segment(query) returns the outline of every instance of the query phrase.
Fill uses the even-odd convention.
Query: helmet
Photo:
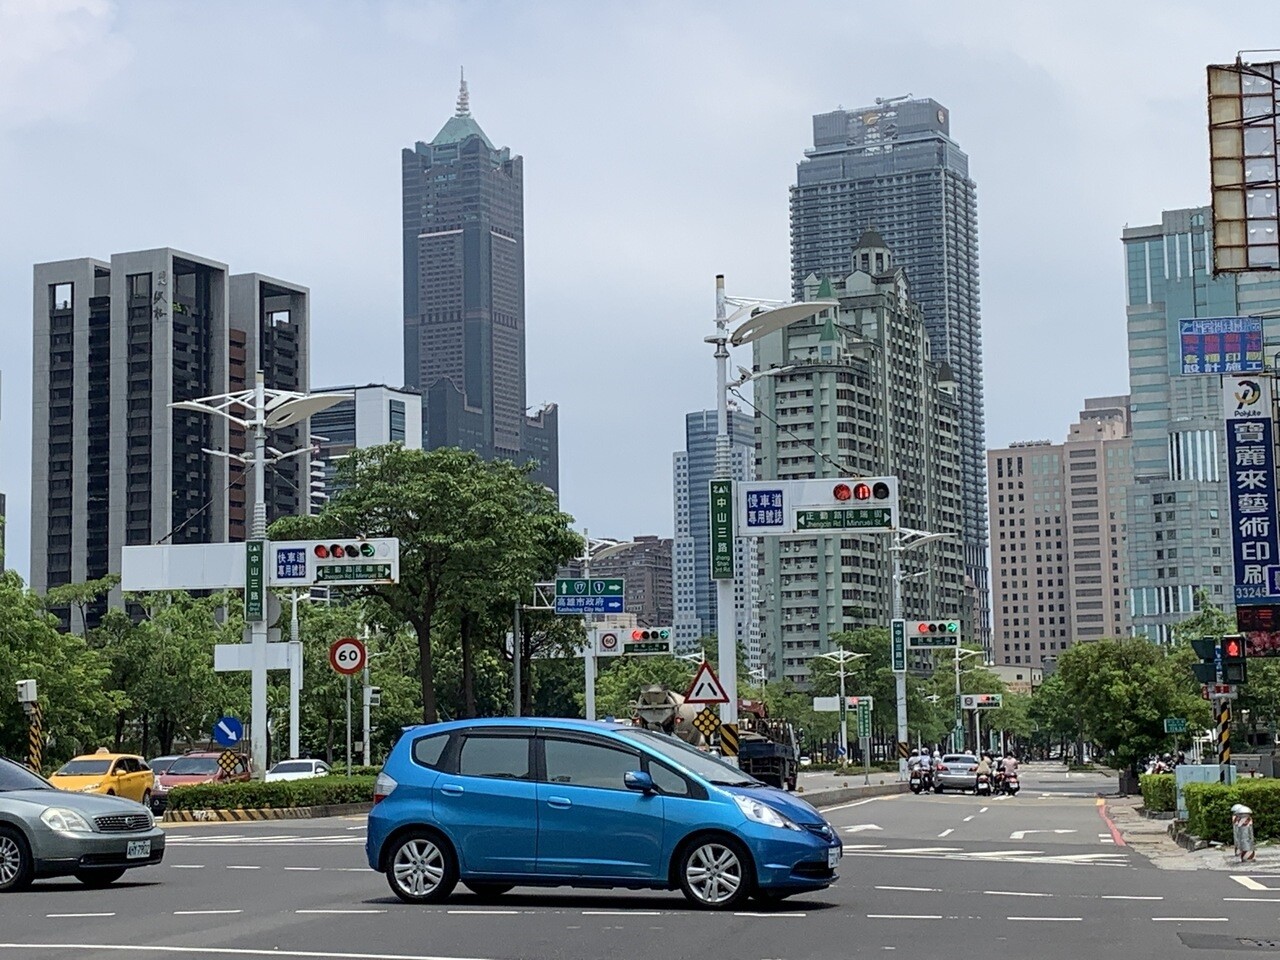
[[[1171,755],[1169,753],[1165,753],[1162,757],[1163,760],[1168,761],[1172,759]]]

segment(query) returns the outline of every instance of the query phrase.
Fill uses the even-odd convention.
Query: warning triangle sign
[[[727,694],[709,662],[703,661],[694,677],[689,689],[685,696],[685,702],[693,704],[711,704],[728,703],[730,699]]]

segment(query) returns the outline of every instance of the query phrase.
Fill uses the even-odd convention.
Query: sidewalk
[[[1109,797],[1101,808],[1105,817],[1120,833],[1125,844],[1150,859],[1157,868],[1169,870],[1188,870],[1207,869],[1261,874],[1280,873],[1280,846],[1259,846],[1254,860],[1242,864],[1231,846],[1212,845],[1195,851],[1184,850],[1170,835],[1172,820],[1146,819],[1138,811],[1142,804],[1141,796]]]

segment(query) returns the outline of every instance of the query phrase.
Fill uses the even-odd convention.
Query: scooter
[[[1002,779],[1001,788],[1001,792],[1010,796],[1016,795],[1020,788],[1018,773],[1005,773]]]
[[[992,791],[990,774],[980,773],[977,777],[974,790],[976,796],[989,796]]]
[[[911,768],[909,780],[909,787],[912,792],[917,795],[923,792],[928,792],[932,787],[932,775],[931,771],[918,766]]]

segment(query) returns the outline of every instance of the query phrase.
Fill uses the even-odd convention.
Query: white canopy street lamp
[[[903,618],[902,581],[918,574],[906,576],[902,573],[901,556],[903,552],[921,547],[936,541],[957,537],[955,533],[921,531],[900,526],[893,536],[893,543],[889,548],[893,556],[892,573],[893,590],[892,601],[892,619],[898,620]],[[907,743],[906,675],[905,671],[895,673],[895,684],[897,716],[897,743]],[[899,756],[899,776],[902,781],[907,779],[907,759]]]
[[[837,663],[839,668],[840,726],[840,744],[842,763],[848,763],[847,706],[845,681],[847,664],[871,655],[867,653],[856,653],[843,649],[818,654],[818,657]]]
[[[840,306],[837,300],[826,300],[790,303],[775,301],[731,299],[725,295],[724,275],[716,275],[716,333],[703,339],[715,347],[717,416],[715,479],[732,481],[728,416],[728,371],[729,347],[747,344],[828,309]],[[729,702],[720,706],[721,722],[736,723],[738,714],[737,687],[737,621],[734,600],[734,575],[716,578],[718,660],[722,685],[729,694]],[[738,307],[731,316],[726,313],[729,304]],[[729,326],[744,318],[744,322],[731,331]],[[731,503],[728,514],[733,517],[734,511]]]
[[[170,403],[171,408],[220,416],[244,429],[253,439],[253,502],[249,541],[261,541],[263,562],[267,552],[266,535],[265,464],[310,450],[309,439],[306,448],[267,458],[266,431],[286,428],[305,421],[313,415],[351,398],[351,393],[307,394],[265,388],[263,371],[257,370],[253,390]],[[268,628],[265,601],[253,616],[246,610],[251,636],[251,752],[255,776],[264,776],[267,763],[267,710]],[[232,409],[247,410],[249,419],[233,414]],[[264,591],[267,579],[263,570],[260,582]]]

